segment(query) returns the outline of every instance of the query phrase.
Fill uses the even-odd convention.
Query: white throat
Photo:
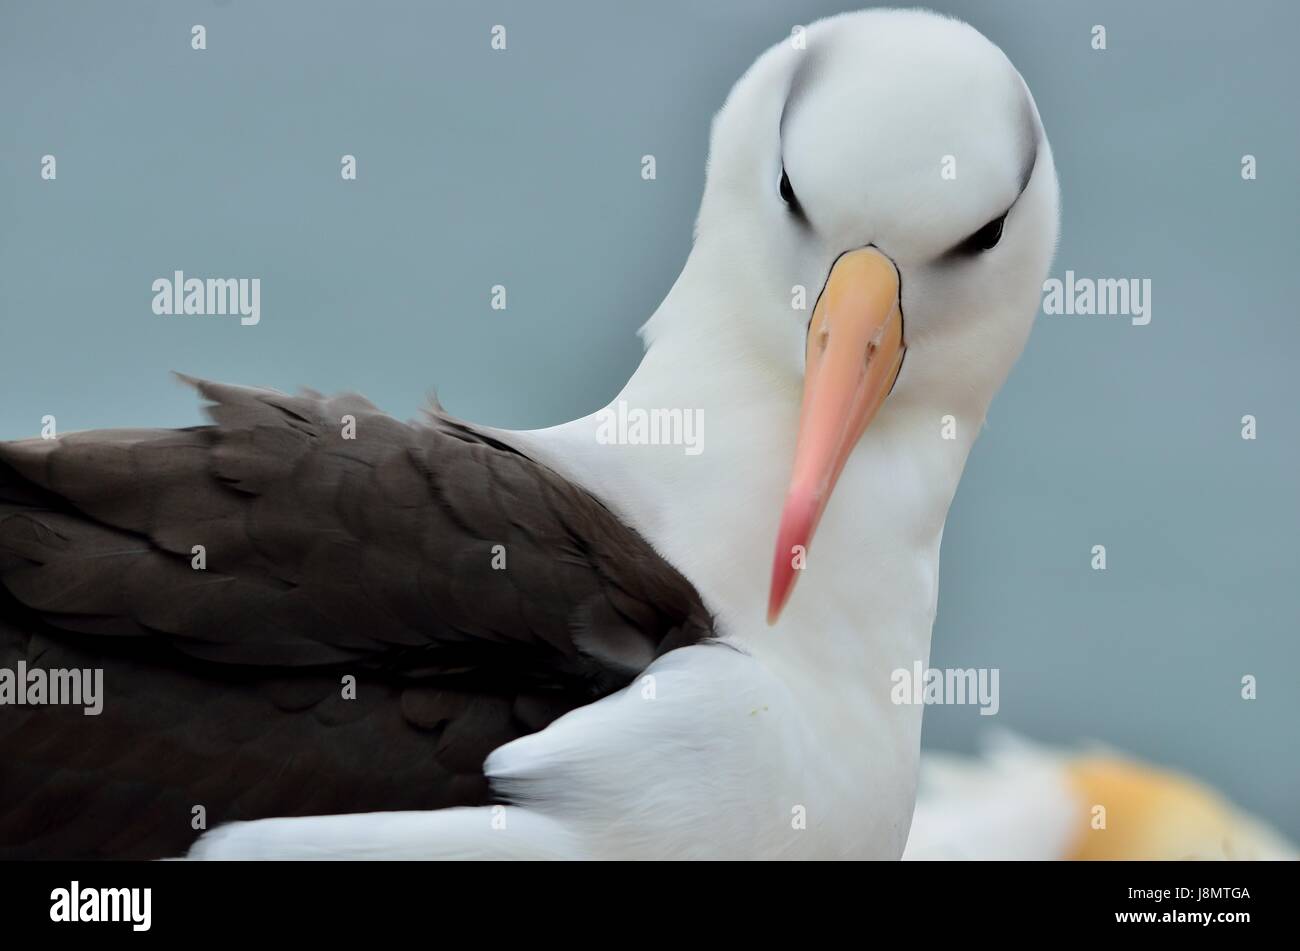
[[[777,526],[793,459],[800,404],[798,380],[783,379],[744,337],[745,320],[727,319],[724,306],[736,307],[736,290],[711,286],[719,269],[702,263],[708,246],[698,244],[681,277],[646,328],[648,350],[633,377],[604,412],[615,412],[621,400],[629,409],[702,410],[702,452],[688,455],[683,445],[612,445],[598,440],[603,412],[546,430],[496,434],[592,492],[643,536],[697,587],[723,635],[744,647],[789,687],[837,773],[824,781],[859,799],[867,789],[899,806],[882,814],[910,816],[923,708],[890,702],[891,673],[927,661],[937,596],[939,548],[945,516],[988,400],[973,415],[969,390],[951,407],[914,396],[934,389],[914,386],[888,400],[847,463],[807,558],[805,573],[777,625],[769,627],[764,616]],[[955,416],[945,439],[943,415]]]

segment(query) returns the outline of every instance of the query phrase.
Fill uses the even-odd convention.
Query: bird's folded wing
[[[103,713],[84,717],[82,707],[0,706],[0,852],[14,854],[174,855],[198,834],[196,806],[210,823],[264,816],[439,807],[487,800],[481,762],[492,749],[626,684],[657,655],[711,636],[711,622],[691,584],[590,495],[534,461],[436,412],[420,425],[399,424],[359,397],[296,396],[191,380],[209,402],[213,425],[183,430],[120,430],[0,445],[0,668],[103,669]]]

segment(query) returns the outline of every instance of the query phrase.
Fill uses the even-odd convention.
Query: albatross
[[[85,432],[0,445],[0,667],[50,673],[103,670],[102,711],[36,703],[0,709],[0,848],[7,857],[384,858],[899,858],[906,843],[915,795],[922,707],[891,702],[891,673],[928,660],[943,525],[969,450],[1032,325],[1057,236],[1058,188],[1050,149],[1030,90],[1005,55],[972,27],[934,14],[883,10],[832,16],[767,50],[736,84],[715,119],[694,244],[680,277],[641,331],[646,354],[615,404],[703,414],[709,433],[702,452],[598,439],[602,412],[543,431],[512,432],[471,425],[434,408],[420,422],[398,423],[358,396],[291,395],[195,380],[212,424],[188,429]]]

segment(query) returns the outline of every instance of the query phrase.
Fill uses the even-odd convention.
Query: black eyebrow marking
[[[779,187],[780,196],[798,222],[807,228],[811,228],[811,222],[795,191],[782,162],[781,177]]]
[[[938,256],[940,260],[961,259],[976,256],[979,250],[972,245],[977,235],[992,223],[1007,218],[1028,186],[1036,167],[1041,131],[1027,89],[1022,96],[1022,115],[1021,134],[1024,152],[1021,160],[1017,194],[1006,209]]]
[[[995,222],[1004,221],[1009,215],[1014,204],[1001,214],[991,219],[938,256],[940,261],[959,260],[976,257],[984,250],[977,245],[976,239],[985,229]]]
[[[815,57],[812,50],[803,49],[800,60],[791,76],[790,82],[778,122],[778,143],[780,166],[781,184],[788,184],[792,201],[788,201],[788,207],[798,222],[806,228],[812,228],[812,223],[798,199],[792,184],[789,180],[784,160],[784,131],[787,119],[797,101],[807,88],[820,60]]]

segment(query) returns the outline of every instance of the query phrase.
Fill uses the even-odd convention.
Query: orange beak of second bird
[[[821,517],[847,459],[886,399],[899,373],[905,351],[897,269],[889,258],[872,247],[847,252],[837,259],[815,307],[807,334],[805,382],[793,470],[781,518],[773,564],[767,623],[774,624],[791,595]]]

